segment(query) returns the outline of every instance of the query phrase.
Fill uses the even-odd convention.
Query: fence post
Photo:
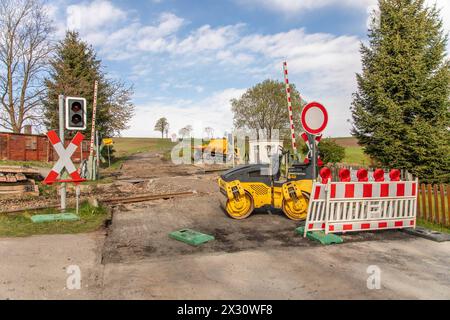
[[[421,194],[422,214],[423,212],[422,217],[425,220],[427,220],[428,214],[427,215],[426,198],[426,189],[425,184],[422,183],[421,186]]]
[[[447,186],[447,210],[448,208],[447,213],[447,219],[449,226],[450,224],[450,184],[448,185]]]
[[[432,193],[432,187],[429,183],[427,186],[427,190],[428,206],[428,213],[429,213],[428,217],[428,221],[433,222],[433,216],[434,218],[433,211]]]
[[[435,223],[439,224],[440,222],[440,214],[438,196],[438,185],[434,185],[433,187],[434,205],[435,217],[434,219]]]
[[[445,201],[445,193],[444,186],[442,183],[440,186],[440,194],[441,202],[442,220],[442,224],[445,225],[447,224],[446,216]]]

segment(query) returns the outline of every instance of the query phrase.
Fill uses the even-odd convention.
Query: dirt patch
[[[142,153],[131,156],[122,166],[120,179],[125,179],[131,177],[140,177],[138,178],[148,179],[160,177],[181,176],[188,176],[199,172],[199,168],[192,165],[176,165],[169,161],[162,161],[162,154],[151,152],[146,153]]]
[[[127,206],[127,211],[120,210],[114,215],[113,222],[108,234],[103,251],[103,263],[119,263],[149,259],[161,259],[187,255],[201,255],[215,253],[230,253],[256,249],[276,249],[292,247],[300,248],[304,247],[321,246],[318,242],[314,242],[303,238],[294,231],[301,223],[287,219],[281,211],[272,211],[272,215],[263,210],[257,211],[248,218],[240,221],[229,218],[219,206],[218,199],[221,195],[217,192],[206,196],[198,196],[180,199],[164,200]],[[412,239],[410,235],[397,231],[355,233],[343,235],[345,243],[372,241],[403,240]],[[184,228],[189,228],[215,236],[215,240],[197,247],[188,245],[169,238],[169,233]]]

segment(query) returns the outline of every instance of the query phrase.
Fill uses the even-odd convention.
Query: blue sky
[[[367,20],[377,0],[142,0],[136,1],[114,0],[77,1],[63,0],[48,0],[48,11],[55,22],[58,37],[62,37],[68,28],[78,30],[83,39],[94,46],[109,75],[134,85],[135,93],[136,114],[130,124],[130,129],[123,132],[123,136],[158,136],[158,132],[152,131],[156,120],[162,116],[167,117],[171,126],[170,133],[177,133],[180,128],[189,124],[193,126],[195,135],[201,135],[204,127],[213,127],[217,136],[232,128],[232,116],[229,100],[240,96],[246,89],[267,78],[283,80],[282,62],[287,59],[291,82],[296,84],[305,100],[322,102],[329,110],[330,120],[325,136],[349,136],[349,125],[351,96],[356,89],[355,74],[361,70],[359,51],[360,42],[366,40]],[[446,29],[450,30],[450,0],[428,0],[441,8]]]

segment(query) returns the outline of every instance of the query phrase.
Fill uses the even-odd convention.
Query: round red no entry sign
[[[301,114],[301,122],[304,129],[307,132],[314,135],[320,134],[326,127],[328,122],[328,115],[327,111],[323,105],[317,102],[311,102],[304,107]]]

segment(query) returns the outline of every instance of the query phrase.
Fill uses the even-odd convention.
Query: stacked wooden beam
[[[14,166],[0,166],[0,197],[5,197],[31,195],[39,195],[39,191],[38,187],[35,182],[35,179],[39,178],[40,174],[37,170],[30,168],[26,167]]]

